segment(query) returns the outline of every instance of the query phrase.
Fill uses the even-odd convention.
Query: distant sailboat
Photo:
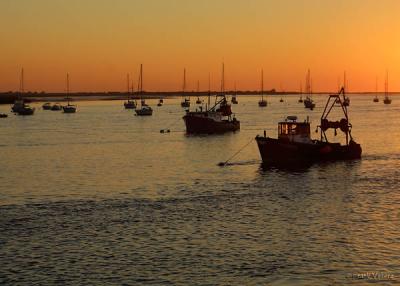
[[[20,81],[20,91],[18,94],[17,98],[14,103],[11,109],[13,110],[11,111],[19,115],[33,115],[35,110],[36,109],[29,106],[29,105],[25,103],[23,96],[24,90],[24,71],[22,68],[21,72]]]
[[[139,92],[141,100],[141,108],[135,110],[137,116],[151,116],[153,112],[152,108],[146,104],[145,105],[145,101],[143,98],[143,80],[142,63],[140,66],[140,73],[138,86],[139,88]]]
[[[282,86],[280,83],[280,88],[282,95],[284,92],[282,88]],[[282,96],[281,94],[280,102],[283,103],[284,101],[283,97]]]
[[[183,78],[183,83],[182,96],[181,107],[188,108],[190,107],[190,96],[188,97],[185,96],[186,82],[186,69],[184,69]]]
[[[124,105],[125,109],[135,109],[137,104],[136,105],[136,101],[131,97],[130,88],[130,77],[128,73],[127,76],[127,93],[128,97],[127,101],[124,102]],[[132,90],[133,88],[133,82],[132,84]]]
[[[378,93],[378,79],[376,76],[376,80],[375,93],[375,99],[374,97],[373,102],[379,102]]]
[[[58,103],[53,104],[51,108],[52,111],[58,111],[62,110],[62,108],[61,104],[57,102]]]
[[[77,106],[70,103],[70,97],[69,78],[69,74],[67,73],[66,83],[67,101],[68,101],[67,105],[63,106],[63,112],[66,113],[76,113],[77,107]]]
[[[238,104],[237,96],[236,81],[234,84],[234,94],[231,99],[231,103],[234,104]]]
[[[258,103],[259,107],[265,107],[267,106],[267,102],[264,98],[263,89],[263,68],[261,71],[261,98]]]
[[[313,109],[315,106],[315,104],[311,96],[312,96],[311,79],[310,72],[309,68],[306,77],[306,89],[305,91],[307,95],[306,94],[306,99],[304,100],[304,104],[305,108],[307,108],[313,110]]]
[[[202,101],[198,95],[197,97],[196,104],[202,104]],[[199,85],[199,81],[197,81],[197,94],[199,95],[200,90]]]
[[[389,98],[388,83],[388,72],[386,71],[385,87],[385,97],[383,102],[385,103],[383,104],[391,104],[392,100]]]
[[[51,110],[52,106],[50,102],[47,102],[43,104],[42,107],[43,110]]]

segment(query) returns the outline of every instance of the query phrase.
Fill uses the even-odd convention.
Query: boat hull
[[[137,116],[151,116],[153,112],[151,109],[136,109],[135,111]]]
[[[219,133],[232,132],[240,130],[240,121],[236,120],[237,119],[231,120],[225,120],[217,121],[211,118],[203,117],[198,117],[188,114],[183,117],[186,127],[186,132],[190,134],[212,134]]]
[[[361,146],[353,141],[351,141],[349,145],[341,145],[338,143],[330,143],[318,141],[314,141],[310,144],[291,142],[272,138],[257,136],[255,139],[257,143],[262,160],[264,165],[280,165],[289,166],[294,165],[307,164],[322,161],[349,160],[360,159],[362,151]]]
[[[63,106],[63,112],[66,113],[76,113],[76,109],[78,109],[74,106]]]
[[[136,109],[136,103],[131,101],[127,101],[129,102],[124,102],[124,105],[125,109]]]

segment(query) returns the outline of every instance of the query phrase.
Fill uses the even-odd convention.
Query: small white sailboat
[[[70,93],[69,82],[69,75],[67,72],[66,84],[67,88],[66,93],[67,91],[67,101],[68,101],[67,105],[63,106],[62,108],[64,113],[76,113],[77,107],[77,106],[70,103],[70,98],[69,91]]]
[[[135,110],[137,116],[151,116],[153,112],[153,109],[145,103],[145,101],[142,96],[143,94],[143,70],[142,65],[141,63],[140,68],[139,82],[138,84],[140,97],[141,99],[141,108]]]

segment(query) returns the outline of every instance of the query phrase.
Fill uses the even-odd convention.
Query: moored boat
[[[186,82],[186,69],[184,69],[183,77],[183,81],[182,96],[181,107],[185,108],[189,108],[190,106],[190,96],[188,97],[185,96]]]
[[[343,87],[338,95],[330,95],[327,102],[318,127],[320,130],[320,140],[311,140],[310,123],[308,119],[303,122],[298,122],[296,116],[289,116],[283,121],[278,123],[278,138],[271,138],[266,136],[266,132],[264,130],[264,136],[259,136],[255,137],[262,160],[264,165],[289,166],[311,163],[320,161],[337,160],[348,160],[361,158],[362,150],[360,144],[356,143],[351,135],[352,126],[349,122],[348,118],[347,109],[343,104],[344,99],[340,98],[344,91]],[[345,135],[345,144],[333,143],[328,141],[326,133],[327,129],[334,129],[336,134],[337,129],[341,130]],[[328,116],[334,106],[337,106],[337,98],[345,116],[340,121],[332,121],[328,120]]]
[[[8,116],[8,115],[4,113],[0,113],[0,118],[7,118]]]
[[[47,102],[43,104],[42,107],[43,110],[51,110],[51,106],[52,107],[50,102]]]
[[[76,105],[70,103],[70,99],[69,92],[70,92],[69,85],[69,75],[67,72],[66,86],[67,84],[67,105],[63,106],[62,107],[64,113],[76,113],[77,107]]]
[[[221,94],[216,96],[216,100],[215,105],[210,108],[206,106],[205,110],[200,106],[200,110],[192,111],[187,111],[185,116],[183,118],[186,128],[186,132],[190,134],[209,134],[222,133],[236,131],[240,129],[240,122],[236,119],[231,110],[231,106],[227,101],[224,91],[224,64],[222,70],[221,90]]]
[[[58,111],[62,110],[62,107],[60,103],[56,103],[52,105],[51,110],[54,111]]]
[[[267,102],[264,98],[263,89],[263,68],[261,71],[261,98],[258,102],[259,107],[266,107],[268,103]]]
[[[386,72],[385,87],[385,94],[384,101],[383,99],[384,104],[391,104],[392,100],[389,98],[388,83],[388,72]]]
[[[133,95],[133,83],[132,81],[132,86],[131,88],[130,85],[130,77],[128,73],[127,75],[127,94],[128,98],[127,101],[124,102],[124,108],[127,109],[135,109],[137,105],[136,101],[133,99],[131,95]],[[131,89],[132,87],[132,92],[131,93]]]
[[[137,109],[139,108],[135,109],[135,111],[137,116],[151,116],[153,113],[153,109],[145,103],[145,101],[143,97],[142,98],[143,90],[143,80],[142,63],[140,66],[140,71],[139,82],[138,87],[139,85],[139,92],[141,100],[141,108]]]
[[[315,108],[315,104],[312,98],[312,87],[310,71],[309,69],[307,72],[306,78],[306,82],[305,91],[307,95],[303,102],[305,108],[312,110]]]
[[[33,115],[35,110],[36,109],[32,107],[25,103],[25,101],[23,97],[24,91],[24,71],[22,68],[20,79],[20,92],[19,92],[16,100],[11,108],[12,112],[13,112],[19,115]]]

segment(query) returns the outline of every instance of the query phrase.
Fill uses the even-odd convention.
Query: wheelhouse
[[[293,142],[307,143],[311,141],[310,124],[307,118],[307,120],[303,122],[297,122],[297,116],[288,116],[286,120],[278,123],[278,139]]]

